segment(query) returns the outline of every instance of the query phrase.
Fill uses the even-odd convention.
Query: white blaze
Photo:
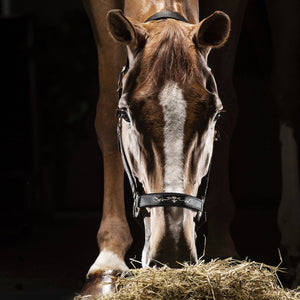
[[[159,95],[159,100],[163,110],[165,124],[164,131],[164,146],[165,162],[164,185],[165,192],[173,192],[184,193],[184,161],[183,152],[184,128],[186,117],[186,103],[182,91],[175,82],[168,82],[161,91]]]

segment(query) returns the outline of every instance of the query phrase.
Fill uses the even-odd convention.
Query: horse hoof
[[[74,298],[74,299],[79,300],[93,299],[112,293],[116,292],[116,288],[115,283],[117,279],[117,277],[121,275],[122,273],[121,271],[115,270],[103,270],[89,275],[82,289],[81,290],[80,295]]]

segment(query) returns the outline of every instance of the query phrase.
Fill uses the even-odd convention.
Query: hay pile
[[[166,266],[158,269],[147,268],[131,270],[130,276],[122,276],[116,279],[116,293],[95,300],[122,299],[126,300],[133,299],[139,299],[143,300],[150,299],[218,299],[243,300],[247,299],[264,300],[300,299],[300,291],[283,289],[277,276],[278,267],[273,267],[260,263],[248,261],[239,261],[231,259],[213,260],[207,263],[201,260],[194,266],[189,266],[185,265],[179,269],[171,269]]]

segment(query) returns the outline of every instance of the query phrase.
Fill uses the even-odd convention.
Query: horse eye
[[[221,116],[221,112],[218,112],[215,116],[214,121],[217,122],[219,120]]]
[[[116,115],[120,118],[121,118],[127,122],[129,123],[130,121],[130,119],[128,115],[127,110],[126,108],[118,108],[116,112]]]

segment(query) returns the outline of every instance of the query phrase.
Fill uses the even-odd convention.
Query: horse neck
[[[156,0],[158,1],[150,0],[125,0],[124,11],[127,16],[134,18],[139,21],[143,22],[151,16],[158,12],[166,10],[173,11],[178,13],[185,17],[191,23],[195,24],[199,22],[199,7],[198,0]]]

